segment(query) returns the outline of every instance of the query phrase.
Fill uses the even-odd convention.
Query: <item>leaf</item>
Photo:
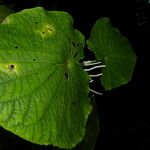
[[[0,23],[8,16],[13,13],[14,13],[14,11],[6,6],[4,5],[0,5]]]
[[[95,97],[91,97],[91,102],[93,107],[91,108],[93,108],[91,113],[89,117],[87,122],[86,133],[84,138],[82,142],[76,146],[73,150],[94,150],[95,148],[96,143],[99,133],[99,119],[97,113],[97,107],[96,103],[95,99],[96,101]]]
[[[47,11],[40,7],[31,9],[27,9],[15,14],[13,14],[6,18],[0,26],[0,107],[0,125],[6,129],[33,143],[46,145],[50,144],[63,148],[73,148],[84,138],[87,120],[91,110],[90,100],[88,98],[89,88],[88,84],[89,80],[89,76],[83,70],[78,61],[83,57],[84,38],[82,34],[73,28],[73,21],[71,16],[65,12],[55,11]]]
[[[90,37],[87,42],[88,47],[94,52],[97,59],[98,60],[104,61],[104,63],[106,66],[106,68],[102,69],[103,76],[101,78],[101,82],[105,89],[106,90],[111,90],[111,89],[127,83],[129,82],[132,76],[132,75],[136,60],[136,57],[133,51],[129,42],[126,37],[122,36],[118,30],[112,26],[108,18],[100,18],[95,24],[92,30]]]

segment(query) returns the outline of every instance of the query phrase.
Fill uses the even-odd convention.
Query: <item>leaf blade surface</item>
[[[0,37],[1,41],[0,48],[0,125],[6,129],[16,134],[25,139],[38,144],[51,144],[63,148],[72,148],[83,139],[85,132],[87,119],[91,111],[91,106],[88,97],[89,89],[88,85],[89,79],[88,75],[84,72],[79,63],[79,61],[83,56],[84,38],[82,34],[73,28],[73,21],[70,15],[64,12],[47,11],[39,7],[36,8],[24,10],[18,13],[11,15],[4,20],[0,26]]]

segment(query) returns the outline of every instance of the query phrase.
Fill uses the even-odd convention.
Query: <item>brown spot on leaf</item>
[[[68,79],[68,75],[69,74],[65,73],[65,78]]]
[[[13,71],[15,67],[16,66],[12,64],[9,66],[9,70],[12,71]]]

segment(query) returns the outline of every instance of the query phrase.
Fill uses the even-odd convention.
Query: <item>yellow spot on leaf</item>
[[[40,34],[42,38],[46,38],[54,34],[55,30],[55,28],[51,25],[47,25],[49,24],[45,25],[44,25],[42,29],[37,31],[37,33],[39,33]]]
[[[13,63],[9,63],[5,64],[7,63],[4,63],[0,64],[0,71],[3,72],[7,73],[8,74],[15,74],[13,73],[17,74],[19,73],[19,72],[17,64]]]

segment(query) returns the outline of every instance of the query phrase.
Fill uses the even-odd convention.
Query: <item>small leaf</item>
[[[136,60],[136,57],[129,42],[126,37],[122,36],[118,30],[112,26],[108,18],[102,18],[97,21],[94,26],[91,33],[90,37],[87,42],[88,47],[94,52],[97,59],[98,60],[104,61],[105,66],[107,67],[102,70],[103,75],[101,78],[101,82],[105,89],[106,90],[111,90],[111,89],[127,83],[129,82],[132,76],[132,75]]]
[[[23,138],[37,144],[42,144],[46,145],[51,144],[63,148],[73,148],[84,138],[86,127],[86,123],[91,110],[91,105],[88,97],[89,89],[89,76],[83,70],[78,61],[83,57],[84,38],[82,34],[73,28],[73,21],[71,16],[65,12],[53,11],[47,11],[38,6],[37,8],[29,9],[11,15],[4,20],[0,26],[0,107],[0,125]]]
[[[8,16],[13,13],[14,13],[14,11],[6,6],[4,5],[0,5],[0,23]]]

